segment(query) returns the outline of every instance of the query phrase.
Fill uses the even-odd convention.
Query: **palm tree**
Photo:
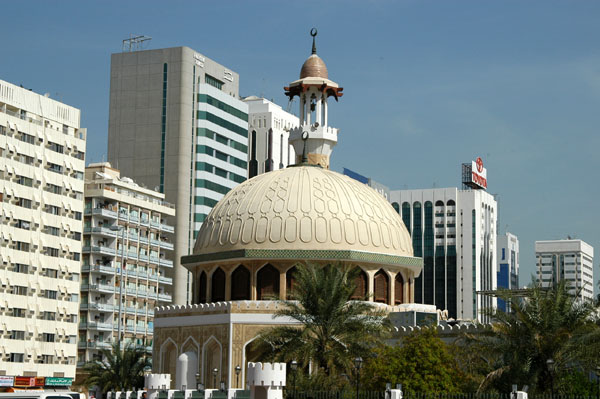
[[[103,360],[99,360],[88,362],[84,367],[84,371],[89,374],[85,381],[86,386],[96,386],[103,392],[122,390],[143,388],[144,384],[144,370],[151,365],[151,360],[146,355],[144,348],[128,344],[120,351],[119,342],[114,342],[111,349],[105,349],[99,350]]]
[[[292,300],[279,301],[284,305],[275,313],[275,317],[288,317],[299,322],[301,326],[278,326],[261,333],[257,340],[258,353],[262,353],[265,360],[289,362],[296,359],[301,367],[306,368],[311,363],[314,370],[321,371],[327,376],[334,376],[341,373],[351,373],[353,361],[357,356],[365,356],[385,335],[389,330],[389,323],[385,313],[379,310],[373,303],[351,300],[355,290],[355,280],[360,270],[339,266],[298,265],[294,276],[295,280],[292,293]]]
[[[545,289],[536,284],[524,298],[517,298],[506,292],[500,296],[510,302],[511,312],[507,313],[497,310],[488,311],[493,321],[490,331],[486,334],[465,336],[466,341],[488,361],[491,370],[479,387],[481,391],[492,386],[501,391],[509,392],[511,384],[530,385],[538,393],[551,391],[556,387],[561,376],[568,368],[582,367],[587,345],[593,344],[589,338],[596,336],[597,326],[594,321],[595,311],[592,303],[579,300],[569,293],[569,288],[564,281],[549,289]]]

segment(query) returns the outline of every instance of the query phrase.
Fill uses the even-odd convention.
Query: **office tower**
[[[497,259],[498,264],[497,285],[497,289],[519,289],[519,283],[518,275],[519,269],[519,242],[517,236],[508,232],[497,236],[497,246],[498,250]],[[505,311],[509,310],[505,301],[499,298],[498,301],[498,309]]]
[[[180,257],[190,253],[200,226],[214,205],[231,189],[247,178],[248,121],[248,105],[239,99],[239,75],[187,46],[163,49],[118,53],[111,56],[108,159],[113,166],[138,183],[165,194],[165,200],[176,206],[176,217],[166,217],[167,223],[175,228],[172,257],[174,265],[167,276],[173,278],[173,303],[178,304],[188,303],[191,299],[189,289],[191,282],[188,271],[180,265]]]
[[[0,80],[0,197],[2,202],[0,287],[0,375],[59,377],[74,378],[76,366],[81,250],[82,216],[84,204],[84,163],[86,132],[80,125],[80,110],[20,87]]]
[[[174,227],[165,224],[165,218],[175,216],[175,208],[164,200],[164,195],[140,186],[127,177],[123,177],[108,163],[90,164],[85,170],[85,195],[79,337],[78,366],[93,360],[101,360],[100,349],[109,349],[114,342],[120,338],[123,347],[129,344],[146,347],[151,351],[155,307],[171,303],[172,279],[166,276],[166,271],[174,266],[166,255],[173,250],[173,245],[166,236],[173,237]]]
[[[243,100],[248,106],[249,130],[248,175],[250,179],[258,174],[278,169],[282,169],[295,162],[294,148],[289,144],[289,136],[291,128],[299,125],[299,118],[285,111],[278,105],[268,100],[251,95]]]
[[[496,232],[497,203],[492,195],[483,190],[461,190],[457,188],[441,188],[437,189],[405,190],[391,191],[390,200],[394,208],[401,214],[405,224],[411,234],[415,256],[423,257],[424,266],[421,275],[415,280],[415,303],[434,304],[438,309],[447,310],[450,318],[487,320],[481,313],[483,309],[497,306],[495,298],[485,295],[479,295],[477,291],[488,291],[496,289],[497,266],[496,257]]]
[[[549,287],[565,279],[570,288],[569,292],[581,299],[589,300],[593,300],[594,285],[593,270],[593,247],[581,240],[575,239],[560,240],[536,241],[535,246],[537,269],[537,280],[540,282],[542,287]]]

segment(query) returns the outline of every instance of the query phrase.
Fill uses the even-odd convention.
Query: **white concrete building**
[[[177,214],[173,219],[167,218],[167,222],[175,227],[173,259],[174,265],[168,276],[173,278],[175,304],[190,303],[191,281],[188,271],[180,263],[181,256],[190,254],[200,227],[214,205],[231,189],[247,178],[248,127],[248,105],[239,99],[239,75],[189,47],[169,48],[112,54],[109,117],[108,162],[138,183],[165,194],[165,199],[176,206]]]
[[[497,285],[498,289],[519,289],[519,241],[517,236],[509,232],[497,236],[497,260],[498,264]],[[506,312],[508,309],[504,300],[498,298],[498,308]]]
[[[497,204],[492,195],[483,190],[460,190],[456,188],[440,188],[438,189],[396,190],[390,191],[390,203],[400,213],[407,228],[411,234],[415,256],[422,257],[424,264],[422,274],[415,280],[415,292],[414,299],[416,303],[433,304],[439,309],[447,310],[450,318],[487,320],[480,314],[482,309],[496,306],[496,298],[476,293],[496,289],[497,283],[496,236]]]
[[[145,346],[150,353],[153,337],[154,307],[169,304],[172,299],[172,279],[166,276],[166,272],[174,266],[168,255],[173,249],[172,239],[174,232],[173,227],[166,224],[165,218],[175,216],[174,206],[165,202],[163,194],[141,187],[128,178],[120,176],[120,172],[107,163],[90,164],[85,171],[85,200],[79,335],[78,367],[91,360],[100,360],[99,350],[110,348],[120,335],[123,344],[131,343],[138,346]],[[121,265],[124,260],[126,265],[122,270]]]
[[[84,163],[86,131],[80,127],[80,110],[25,89],[0,80],[0,195],[1,201],[0,246],[0,375],[59,377],[75,377],[76,366],[82,221],[84,202]]]
[[[299,118],[285,111],[278,105],[266,99],[250,95],[243,100],[248,106],[248,135],[249,139],[248,160],[248,174],[250,178],[262,173],[284,168],[291,164],[295,163],[295,155],[293,147],[289,143],[290,130],[299,125]]]
[[[593,300],[594,285],[593,270],[593,247],[581,240],[573,239],[561,240],[536,241],[535,244],[537,271],[537,280],[541,283],[542,287],[549,287],[557,283],[562,280],[566,280],[571,288],[570,292],[579,298],[589,300]]]

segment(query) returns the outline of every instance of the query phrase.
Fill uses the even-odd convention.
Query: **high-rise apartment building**
[[[574,239],[561,240],[536,241],[535,246],[537,269],[537,279],[541,284],[542,287],[550,287],[562,280],[566,281],[570,288],[570,293],[581,299],[589,300],[593,300],[594,285],[593,270],[593,247],[582,240]]]
[[[175,229],[165,223],[165,218],[175,216],[175,208],[164,201],[164,195],[140,186],[127,177],[121,177],[119,171],[111,167],[109,163],[90,164],[85,171],[85,196],[79,339],[78,365],[93,360],[100,360],[100,349],[108,348],[120,337],[123,345],[130,344],[147,347],[151,352],[155,306],[171,304],[172,279],[166,276],[166,270],[173,268],[173,262],[166,255],[174,250],[171,241]]]
[[[519,289],[519,242],[517,236],[508,232],[497,236],[497,247],[498,251],[497,256],[498,267],[497,280],[497,289]],[[505,300],[498,298],[498,309],[504,311],[508,310],[507,305]]]
[[[414,255],[423,258],[424,265],[422,273],[415,281],[415,303],[434,304],[439,309],[448,311],[448,317],[462,319],[477,319],[486,322],[486,317],[480,313],[484,308],[496,307],[496,299],[491,296],[478,294],[479,291],[488,291],[496,289],[497,282],[496,237],[497,203],[493,196],[483,190],[460,190],[456,188],[442,188],[438,189],[400,190],[390,192],[390,203],[401,215],[413,241]]]
[[[250,178],[263,173],[284,168],[296,161],[293,147],[289,142],[290,129],[299,125],[299,118],[283,109],[278,105],[268,100],[254,96],[244,98],[244,102],[248,105],[249,126],[248,174]]]
[[[76,366],[81,252],[82,218],[84,203],[84,163],[86,132],[80,125],[80,110],[25,89],[0,80],[0,196],[1,200],[0,301],[0,375],[59,377],[75,377]]]
[[[111,60],[108,159],[114,167],[137,182],[165,194],[166,201],[175,205],[177,212],[174,218],[167,217],[167,222],[175,227],[173,259],[174,265],[168,276],[173,278],[174,290],[173,303],[186,304],[191,298],[189,290],[191,283],[188,271],[180,265],[180,257],[190,253],[199,228],[211,209],[229,190],[245,180],[247,175],[248,125],[248,105],[239,99],[239,75],[196,51],[186,47],[169,48],[113,54]]]

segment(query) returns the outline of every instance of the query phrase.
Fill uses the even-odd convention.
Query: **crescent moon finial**
[[[313,27],[310,31],[310,35],[311,35],[313,39],[312,50],[312,54],[316,54],[316,47],[315,38],[317,35],[317,29]]]

